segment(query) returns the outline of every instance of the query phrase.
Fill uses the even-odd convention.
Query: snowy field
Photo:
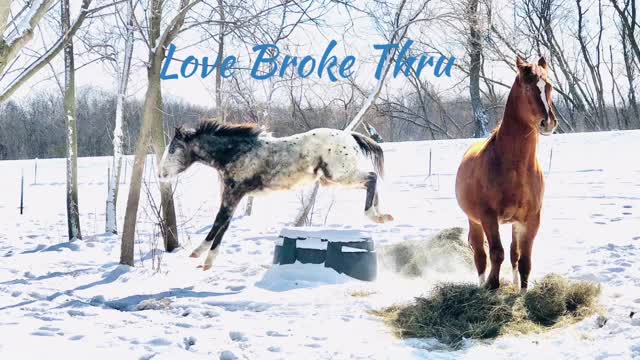
[[[175,193],[182,249],[170,255],[154,251],[153,218],[146,200],[140,210],[135,268],[119,266],[119,238],[103,235],[108,158],[81,158],[78,166],[83,240],[66,244],[64,159],[40,160],[34,184],[34,161],[0,161],[0,359],[385,359],[522,358],[541,359],[640,358],[640,314],[631,319],[629,313],[640,308],[640,131],[543,136],[539,154],[544,169],[548,171],[542,225],[534,246],[532,279],[554,272],[575,279],[597,281],[603,285],[602,305],[608,316],[608,323],[599,329],[593,316],[573,326],[537,335],[503,337],[494,341],[468,341],[462,349],[452,352],[433,340],[399,340],[369,310],[411,300],[413,296],[425,293],[438,280],[476,281],[475,272],[464,269],[451,273],[428,272],[422,280],[404,280],[380,269],[379,280],[367,284],[317,266],[291,265],[272,269],[271,264],[274,242],[281,228],[292,219],[300,202],[300,192],[278,193],[256,198],[252,217],[242,217],[239,209],[223,241],[220,254],[209,273],[195,268],[200,262],[187,256],[209,231],[219,199],[215,172],[197,164],[181,177]],[[313,221],[334,229],[347,228],[370,230],[377,246],[415,239],[427,239],[443,228],[468,225],[454,198],[455,168],[471,140],[384,144],[387,176],[381,190],[383,208],[395,216],[396,222],[379,226],[368,222],[363,213],[364,191],[323,189]],[[20,171],[25,170],[25,214],[19,216]],[[118,210],[120,227],[129,185],[121,184]],[[510,226],[501,227],[505,246],[510,243]],[[428,153],[432,150],[432,176],[427,179]],[[510,279],[510,266],[506,260],[504,277]],[[152,179],[149,188],[155,193],[157,186]]]

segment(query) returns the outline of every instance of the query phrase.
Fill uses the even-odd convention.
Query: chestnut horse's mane
[[[262,133],[263,129],[256,124],[251,123],[233,124],[226,124],[213,120],[202,120],[196,127],[193,136],[206,135],[210,135],[230,137],[256,137]]]

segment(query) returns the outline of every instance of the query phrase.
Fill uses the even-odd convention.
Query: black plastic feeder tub
[[[368,232],[359,230],[343,229],[331,229],[312,227],[298,227],[294,228],[284,228],[281,232],[275,247],[273,263],[280,265],[292,264],[297,261],[301,263],[321,264],[334,270],[360,280],[369,281],[375,280],[377,273],[377,257],[372,239]]]

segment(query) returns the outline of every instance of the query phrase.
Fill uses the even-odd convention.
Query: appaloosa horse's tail
[[[384,176],[384,154],[382,149],[375,141],[368,137],[352,131],[352,135],[361,149],[365,156],[369,157],[373,162],[374,169],[379,176],[382,177]]]

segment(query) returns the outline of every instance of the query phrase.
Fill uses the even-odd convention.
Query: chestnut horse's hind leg
[[[379,202],[377,188],[376,189],[377,179],[378,175],[374,172],[369,172],[361,176],[364,180],[364,186],[366,190],[365,209],[365,214],[373,221],[377,223],[384,223],[389,221],[393,221],[393,217],[388,214],[380,214],[378,207]]]
[[[540,223],[540,212],[531,216],[525,223],[521,225],[522,229],[519,232],[518,241],[518,245],[520,249],[520,258],[518,262],[518,269],[520,276],[520,285],[522,291],[526,291],[528,285],[528,281],[531,270],[531,259],[533,242],[538,231]]]
[[[481,220],[483,229],[488,240],[491,264],[491,268],[485,287],[491,290],[499,288],[499,282],[500,268],[504,258],[504,250],[502,246],[499,231],[497,216],[491,213],[485,215]]]
[[[485,239],[483,230],[481,225],[470,220],[469,221],[469,231],[468,238],[469,244],[472,248],[474,256],[474,262],[477,270],[479,281],[480,286],[484,285],[485,280],[486,262],[486,254],[484,246],[484,241]]]

